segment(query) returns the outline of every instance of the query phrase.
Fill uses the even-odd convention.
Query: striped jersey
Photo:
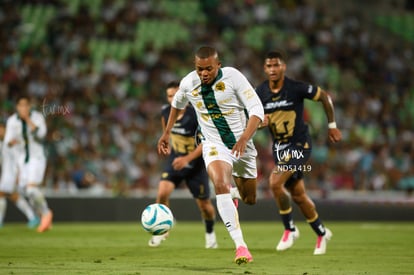
[[[45,119],[43,115],[39,112],[34,110],[30,112],[30,117],[33,122],[37,127],[36,131],[31,131],[29,126],[24,122],[20,119],[17,113],[15,113],[8,118],[6,125],[6,131],[4,140],[5,146],[13,139],[17,139],[18,143],[11,147],[14,155],[18,161],[28,162],[31,157],[38,158],[46,158],[43,144],[43,140],[46,136],[47,130]]]
[[[264,114],[263,107],[259,98],[251,85],[243,74],[235,68],[229,67],[220,68],[216,78],[211,85],[202,85],[199,76],[195,70],[190,73],[181,80],[179,89],[175,95],[172,104],[174,108],[183,109],[189,101],[196,111],[197,119],[204,137],[207,140],[214,143],[223,143],[227,148],[231,149],[242,134],[246,128],[248,117],[254,115],[263,120]]]

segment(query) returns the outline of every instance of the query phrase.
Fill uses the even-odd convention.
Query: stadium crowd
[[[344,134],[344,141],[334,146],[327,143],[326,120],[320,107],[309,102],[306,115],[312,130],[314,148],[311,161],[312,171],[305,175],[310,188],[327,194],[332,190],[405,190],[409,192],[414,189],[414,59],[413,42],[392,34],[373,23],[374,14],[365,17],[357,4],[346,10],[315,4],[322,1],[289,0],[277,1],[243,0],[225,1],[178,1],[195,8],[182,15],[173,13],[168,7],[169,1],[123,0],[66,1],[62,0],[3,1],[0,11],[0,116],[3,123],[13,110],[13,96],[24,91],[32,95],[38,109],[45,115],[49,130],[47,137],[48,167],[45,185],[51,190],[77,195],[80,189],[90,190],[94,194],[110,193],[114,196],[126,196],[138,193],[145,194],[154,190],[159,179],[159,170],[163,161],[156,153],[156,143],[161,134],[160,117],[161,106],[166,103],[163,92],[166,82],[183,78],[182,72],[191,69],[194,49],[203,44],[214,45],[221,53],[222,64],[237,67],[246,75],[254,86],[264,80],[262,59],[268,51],[277,48],[285,49],[289,57],[287,76],[315,83],[331,93],[335,102],[338,126]],[[255,137],[258,152],[260,187],[267,196],[267,178],[273,163],[270,149],[271,143],[267,132],[260,130]],[[187,36],[179,36],[179,32],[155,30],[155,38],[151,41],[138,26],[152,21],[178,24]],[[131,45],[123,57],[118,50],[103,52],[99,45],[103,40]],[[28,19],[27,13],[39,7],[48,8],[50,17],[41,13],[37,15],[44,20],[35,24]],[[35,37],[37,28],[43,28],[43,36]],[[412,15],[413,11],[400,7],[401,11]]]

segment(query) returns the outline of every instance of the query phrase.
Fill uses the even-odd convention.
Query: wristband
[[[337,127],[337,126],[336,122],[332,122],[328,123],[328,128],[331,129],[336,129]]]

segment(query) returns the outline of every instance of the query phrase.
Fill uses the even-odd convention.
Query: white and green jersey
[[[22,163],[26,163],[32,158],[39,159],[39,158],[43,159],[46,158],[43,144],[43,140],[45,137],[47,132],[47,128],[44,116],[39,111],[32,110],[30,113],[30,117],[33,122],[37,127],[35,131],[31,131],[29,127],[25,122],[20,119],[17,113],[15,113],[8,118],[6,125],[6,131],[4,141],[5,144],[9,144],[10,140],[16,139],[18,142],[11,149],[18,162]]]
[[[242,134],[246,128],[248,117],[256,116],[263,120],[264,113],[262,104],[254,89],[243,74],[235,68],[229,67],[225,67],[220,69],[216,78],[211,85],[201,85],[201,81],[196,71],[190,73],[181,80],[179,89],[172,102],[172,106],[179,109],[184,109],[187,103],[190,102],[196,111],[198,121],[203,135],[206,140],[215,143],[223,143],[227,148],[231,149]]]

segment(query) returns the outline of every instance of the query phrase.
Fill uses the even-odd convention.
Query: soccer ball
[[[164,204],[155,203],[147,206],[143,211],[141,217],[141,223],[144,230],[154,235],[161,235],[169,231],[173,226],[174,222],[174,218],[171,210]]]

